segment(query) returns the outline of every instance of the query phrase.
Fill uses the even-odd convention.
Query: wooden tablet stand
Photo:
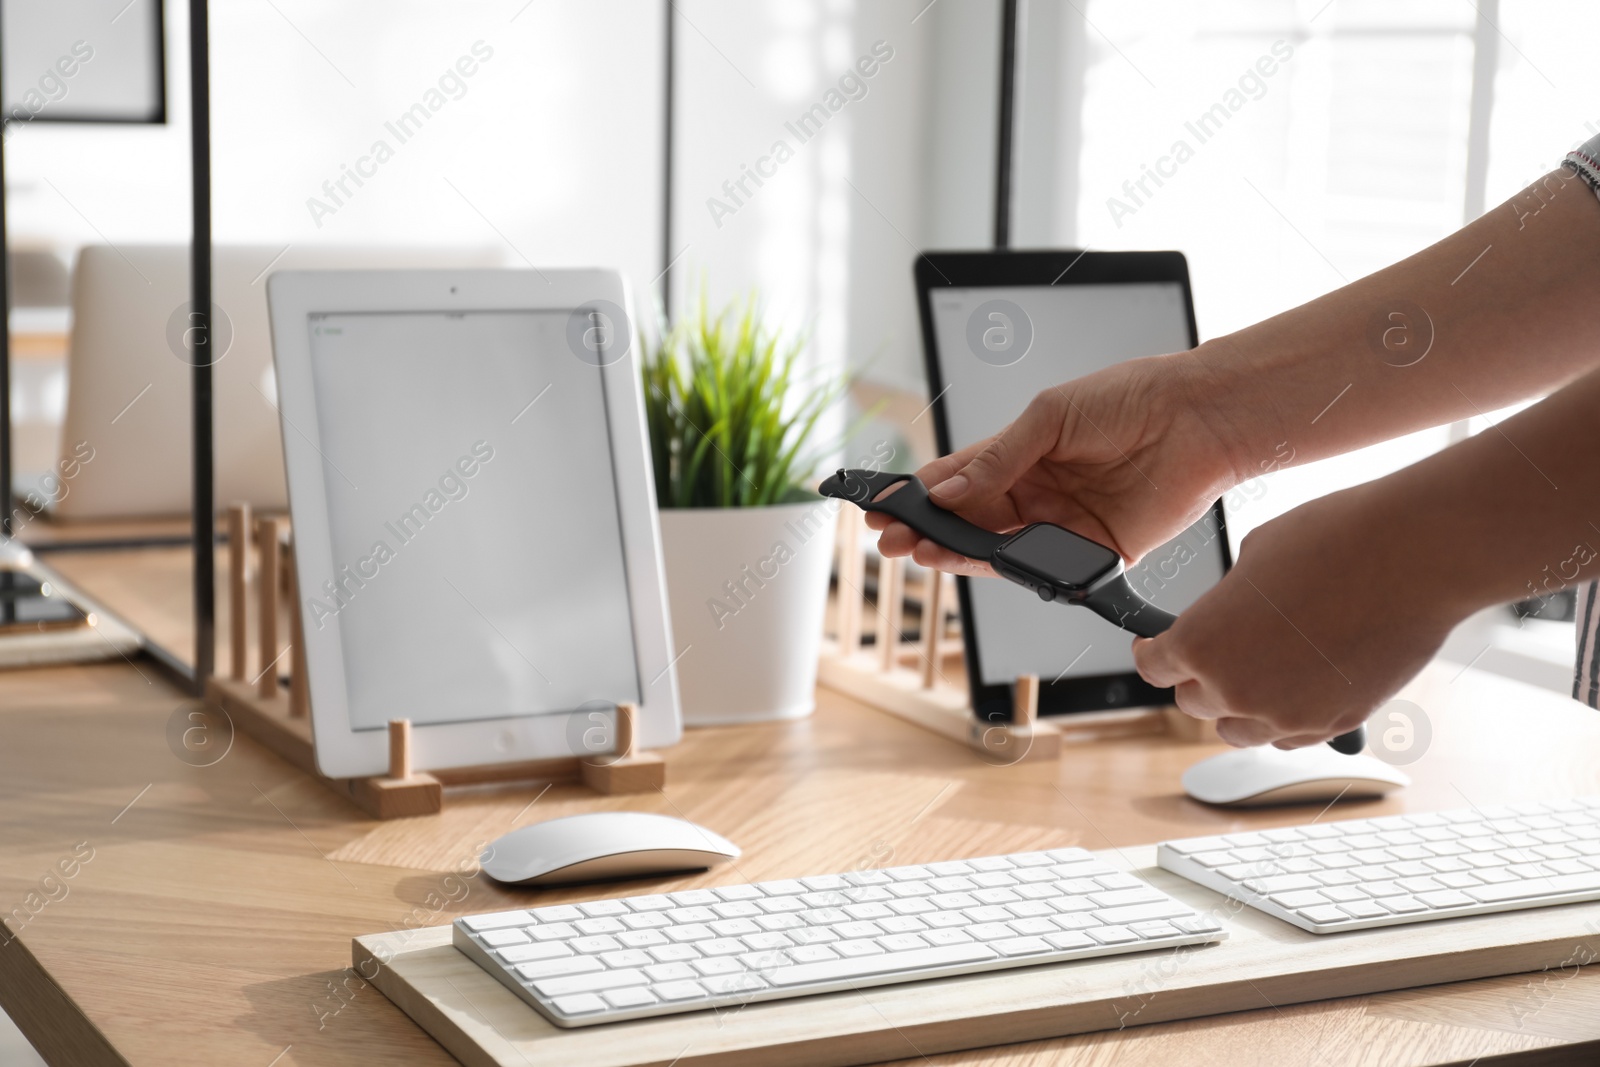
[[[1214,730],[1172,708],[1146,708],[1076,714],[1068,720],[1042,721],[1038,718],[1039,676],[1024,674],[1014,683],[1012,718],[1008,724],[980,721],[971,708],[965,677],[955,667],[963,655],[962,639],[947,634],[954,601],[954,577],[931,570],[926,571],[922,591],[920,637],[914,642],[906,640],[902,629],[905,559],[878,557],[878,593],[870,609],[875,616],[875,638],[870,650],[862,645],[866,604],[863,512],[845,505],[839,516],[835,637],[824,636],[818,682],[872,706],[970,747],[987,761],[999,764],[1059,757],[1063,740],[1084,740],[1135,733],[1171,733],[1185,740],[1215,740]]]
[[[445,786],[502,782],[575,780],[604,795],[658,791],[665,783],[665,762],[661,755],[636,750],[637,707],[629,702],[615,705],[613,752],[591,759],[572,757],[420,772],[412,769],[411,722],[402,718],[389,721],[389,774],[340,780],[322,777],[315,762],[293,547],[285,538],[286,520],[274,517],[257,518],[254,527],[258,564],[255,570],[259,674],[247,678],[251,525],[248,505],[235,505],[228,510],[230,657],[229,677],[213,676],[206,681],[206,700],[226,713],[233,725],[299,768],[321,779],[374,817],[384,819],[441,812]],[[280,600],[287,595],[288,643],[280,649]],[[287,685],[278,670],[287,661]]]

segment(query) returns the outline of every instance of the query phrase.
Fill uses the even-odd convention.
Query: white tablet
[[[625,283],[615,271],[284,271],[269,278],[268,293],[317,764],[330,778],[382,774],[388,766],[387,722],[405,717],[413,723],[413,764],[421,770],[593,754],[593,738],[619,701],[640,705],[640,744],[654,748],[677,741],[681,731],[654,491]]]

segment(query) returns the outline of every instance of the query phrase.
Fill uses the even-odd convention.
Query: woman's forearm
[[[1600,371],[1594,371],[1530,408],[1419,463],[1351,491],[1361,526],[1373,532],[1368,551],[1386,553],[1392,572],[1384,577],[1456,620],[1487,606],[1543,594],[1600,576]],[[1396,611],[1416,610],[1414,604],[1396,603]]]
[[[1562,168],[1456,233],[1406,260],[1247,329],[1215,339],[1180,357],[1188,387],[1235,453],[1229,459],[1242,480],[1256,472],[1260,460],[1288,441],[1298,463],[1333,455],[1385,439],[1487,411],[1559,388],[1600,363],[1600,203],[1584,183]]]

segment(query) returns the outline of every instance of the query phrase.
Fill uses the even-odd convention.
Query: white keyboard
[[[453,925],[453,944],[559,1027],[573,1027],[887,984],[1217,941],[1225,937],[1221,924],[1078,849],[1074,848],[585,902],[459,918]]]
[[[1160,867],[1315,933],[1327,933],[1600,899],[1600,797],[1382,817],[1165,842],[1157,849]]]

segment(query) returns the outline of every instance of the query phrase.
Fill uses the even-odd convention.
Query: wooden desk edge
[[[7,1013],[20,1031],[47,1062],[71,1064],[75,1067],[128,1067],[128,1063],[80,1008],[59,986],[24,943],[21,936],[1,927],[8,939],[0,943],[0,1001],[5,1004]]]

